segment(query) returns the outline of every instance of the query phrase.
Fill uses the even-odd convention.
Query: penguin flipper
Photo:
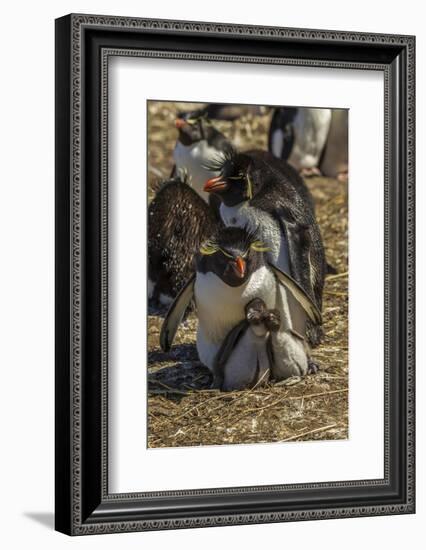
[[[229,331],[217,353],[215,358],[214,365],[214,370],[215,374],[222,371],[232,352],[235,348],[239,340],[248,328],[249,324],[247,320],[244,319]]]
[[[195,273],[192,276],[178,294],[170,307],[163,322],[160,334],[160,345],[163,351],[169,351],[173,342],[176,333],[179,325],[194,295]]]
[[[270,372],[272,372],[274,364],[274,355],[272,341],[270,333],[269,335],[266,344],[266,351],[269,363]]]
[[[311,321],[317,324],[322,324],[322,318],[321,313],[318,308],[298,283],[291,277],[272,264],[268,263],[271,269],[279,281],[292,295],[306,313]]]

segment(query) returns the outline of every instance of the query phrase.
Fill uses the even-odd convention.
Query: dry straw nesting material
[[[226,393],[208,389],[211,380],[209,372],[199,363],[195,347],[196,333],[196,319],[192,313],[179,328],[172,351],[166,354],[159,349],[159,332],[163,317],[157,313],[148,316],[148,447],[166,447],[334,439],[348,438],[348,230],[347,185],[333,179],[316,177],[306,181],[315,199],[317,216],[324,240],[328,262],[336,268],[339,274],[327,277],[324,293],[323,314],[325,337],[321,345],[313,351],[313,358],[320,366],[319,373],[301,378],[292,378],[277,384],[270,384],[249,390]],[[176,111],[188,108],[185,103],[150,102],[149,107],[148,130],[148,196],[152,200],[154,185],[171,173],[173,164],[172,153],[176,138],[174,123]],[[241,149],[258,148],[266,149],[270,114],[258,116],[248,113],[233,122],[220,121],[214,124]]]

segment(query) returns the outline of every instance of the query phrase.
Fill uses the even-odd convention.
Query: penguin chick
[[[240,390],[249,387],[255,387],[268,382],[273,364],[273,354],[270,336],[271,332],[277,332],[281,323],[279,311],[275,309],[267,310],[265,303],[258,297],[245,306],[245,319],[228,334],[216,356],[214,367],[214,381],[213,386],[226,391]]]
[[[214,215],[209,207],[191,187],[183,180],[176,178],[162,183],[148,209],[148,298],[165,305],[169,305],[193,272],[193,264],[194,254],[198,251],[200,244],[216,230],[217,222]]]
[[[226,226],[246,227],[251,231],[256,230],[260,239],[270,248],[267,253],[268,261],[287,274],[291,275],[316,304],[320,311],[322,306],[322,296],[326,267],[325,257],[321,234],[315,218],[312,197],[303,181],[293,168],[283,161],[276,159],[266,152],[257,150],[240,153],[235,150],[219,157],[210,166],[220,174],[206,181],[205,190],[218,196],[221,200],[220,215]],[[313,346],[320,342],[316,336],[309,340]]]
[[[214,204],[216,199],[209,195],[202,189],[207,178],[212,176],[204,166],[207,162],[221,152],[225,152],[231,148],[231,144],[226,140],[225,136],[214,127],[207,115],[207,109],[201,109],[193,111],[178,113],[175,123],[178,132],[178,136],[173,155],[175,164],[172,174],[173,176],[183,170],[190,176],[190,184],[201,197],[206,201]]]

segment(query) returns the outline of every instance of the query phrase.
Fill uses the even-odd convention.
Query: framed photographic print
[[[414,513],[414,105],[415,37],[87,15],[69,15],[56,20],[56,530],[75,535],[409,513]]]

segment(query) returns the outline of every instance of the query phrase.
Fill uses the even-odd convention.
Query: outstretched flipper
[[[287,274],[283,272],[271,263],[268,264],[279,281],[292,295],[305,312],[311,321],[316,324],[322,324],[322,318],[321,313],[318,308],[295,280]]]
[[[194,295],[195,273],[180,291],[171,305],[168,311],[162,326],[160,336],[160,345],[163,351],[169,351],[173,342],[176,333],[179,325]]]

